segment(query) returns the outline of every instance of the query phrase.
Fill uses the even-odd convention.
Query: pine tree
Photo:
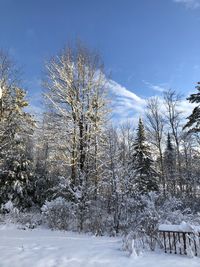
[[[2,123],[4,127],[4,139],[5,145],[1,152],[1,156],[3,160],[2,164],[1,181],[1,188],[2,202],[7,202],[5,201],[11,200],[16,207],[24,208],[32,206],[33,188],[33,178],[34,180],[32,161],[33,161],[30,148],[31,142],[30,137],[33,133],[34,121],[30,114],[22,110],[27,107],[28,103],[25,99],[25,90],[15,87],[8,91],[7,94],[10,101],[8,101],[9,106],[4,106],[4,114]]]
[[[16,67],[15,67],[7,54],[0,51],[0,85],[2,92],[1,102],[0,127],[0,199],[1,203],[5,203],[10,200],[16,206],[22,208],[30,206],[34,188],[33,183],[33,167],[32,165],[33,161],[32,146],[33,148],[31,137],[33,133],[34,121],[32,117],[29,113],[23,110],[28,106],[28,102],[25,100],[26,92],[18,86],[19,84]]]
[[[168,134],[166,148],[164,154],[164,167],[166,182],[167,187],[167,191],[168,191],[174,195],[176,192],[176,157],[175,150],[171,141],[171,137],[169,133]]]
[[[190,128],[191,126],[190,132],[200,132],[200,99],[200,82],[198,82],[196,88],[199,91],[195,94],[191,94],[190,97],[187,98],[187,101],[188,99],[190,103],[196,103],[198,104],[193,110],[192,114],[187,118],[188,120],[187,124],[183,127],[186,128]]]
[[[158,174],[154,168],[153,167],[153,161],[151,158],[150,148],[146,141],[145,132],[144,126],[141,118],[140,117],[137,131],[137,135],[135,141],[133,145],[132,166],[132,172],[134,184],[136,191],[142,194],[149,193],[147,192],[153,191],[157,191],[158,189]]]

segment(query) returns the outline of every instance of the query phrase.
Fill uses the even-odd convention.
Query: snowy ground
[[[13,226],[0,226],[0,267],[104,267],[143,267],[147,266],[154,267],[170,267],[174,266],[179,267],[200,267],[200,258],[190,258],[182,256],[172,255],[166,255],[163,253],[148,253],[135,259],[127,256],[124,251],[121,250],[121,241],[118,239],[106,237],[95,237],[67,232],[51,231],[46,229],[26,230],[20,230]]]

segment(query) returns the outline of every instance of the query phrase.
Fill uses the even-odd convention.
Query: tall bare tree
[[[101,177],[102,170],[101,153],[101,145],[104,140],[103,132],[104,124],[106,120],[107,109],[105,93],[106,93],[106,78],[104,72],[103,65],[98,55],[93,53],[78,43],[77,48],[73,49],[70,46],[61,51],[61,53],[51,59],[46,65],[46,74],[44,84],[46,91],[45,96],[52,107],[52,111],[60,117],[60,122],[63,125],[64,137],[61,143],[65,144],[65,150],[63,154],[63,160],[70,169],[68,177],[73,190],[80,190],[80,188],[92,186],[94,188],[92,197],[96,198],[98,193],[98,184]],[[81,208],[86,198],[84,191],[74,194],[75,199],[78,195]],[[83,228],[81,223],[80,228]]]
[[[160,103],[158,98],[156,97],[152,97],[154,98],[150,98],[147,102],[146,111],[146,127],[149,138],[149,141],[157,151],[158,157],[159,167],[161,175],[160,176],[162,180],[163,189],[165,192],[166,184],[163,163],[163,146],[164,126],[164,117],[161,110],[161,103]]]
[[[181,193],[183,190],[183,178],[181,172],[181,152],[180,148],[181,144],[182,128],[181,121],[181,111],[178,109],[181,98],[181,95],[176,93],[175,91],[170,89],[164,93],[164,101],[167,113],[166,119],[168,124],[170,128],[171,133],[175,143],[176,152],[177,156],[178,172],[178,176],[179,182],[178,182]]]

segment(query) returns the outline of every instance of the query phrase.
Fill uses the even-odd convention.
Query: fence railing
[[[200,256],[200,232],[195,231],[187,229],[183,230],[171,226],[171,227],[160,227],[159,230],[160,238],[162,242],[165,253],[171,253],[183,255],[189,255]]]

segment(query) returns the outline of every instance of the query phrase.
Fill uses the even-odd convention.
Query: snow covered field
[[[125,252],[121,250],[121,239],[105,237],[95,237],[87,235],[80,235],[75,233],[67,232],[52,231],[47,229],[23,230],[16,229],[16,226],[0,226],[0,267],[104,267],[143,267],[147,266],[154,267],[200,267],[200,259],[174,255],[166,255],[163,253],[148,253],[137,258],[128,257]]]

